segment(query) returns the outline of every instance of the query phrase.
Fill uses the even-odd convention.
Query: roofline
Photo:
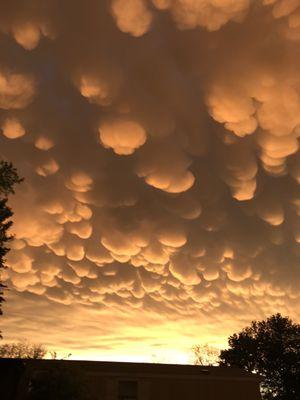
[[[180,377],[187,378],[216,379],[221,380],[225,379],[238,380],[250,380],[261,381],[262,379],[260,375],[251,373],[237,367],[217,366],[204,366],[185,364],[174,364],[152,363],[129,362],[115,361],[76,360],[41,359],[1,358],[0,363],[4,361],[13,363],[18,361],[28,365],[57,363],[70,364],[76,365],[82,367],[86,366],[95,367],[107,367],[108,372],[102,372],[103,375],[115,375],[115,374],[127,376],[136,372],[131,370],[127,371],[109,371],[109,367],[131,368],[133,369],[141,367],[143,369],[150,369],[153,371],[142,371],[138,372],[138,376],[157,376],[162,375],[171,377],[180,373]],[[211,374],[209,372],[227,370],[227,372],[231,370],[232,374],[221,374],[219,375]],[[92,372],[97,372],[96,368],[95,371],[89,371]],[[168,368],[172,370],[167,371]],[[179,371],[180,369],[185,371]]]

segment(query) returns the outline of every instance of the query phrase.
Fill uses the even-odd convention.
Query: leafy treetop
[[[14,193],[14,185],[20,183],[24,179],[19,178],[18,174],[16,170],[11,163],[4,161],[0,161],[0,271],[5,268],[5,256],[9,250],[7,243],[13,238],[7,233],[12,224],[11,218],[13,214],[12,210],[7,204],[7,196]],[[1,283],[1,275],[0,277],[0,315],[2,315],[1,303],[4,301],[3,293],[3,289],[6,286]],[[0,339],[1,337],[1,330],[0,332]]]
[[[229,349],[221,351],[220,356],[220,365],[236,366],[244,369],[250,372],[257,372],[263,377],[262,388],[262,395],[264,399],[289,400],[300,400],[300,325],[291,321],[288,317],[283,317],[279,313],[261,321],[254,321],[240,332],[229,337]]]
[[[13,167],[13,164],[5,161],[0,161],[0,196],[2,197],[6,197],[10,194],[14,194],[14,185],[23,181],[23,178],[19,178],[16,168]]]

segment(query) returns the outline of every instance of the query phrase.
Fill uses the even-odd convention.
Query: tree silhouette
[[[33,344],[26,341],[14,343],[4,344],[0,346],[0,358],[13,358],[34,359],[43,359],[47,355],[48,351],[44,345],[38,344]]]
[[[243,329],[240,333],[230,336],[228,341],[230,349],[221,351],[220,358],[220,365],[238,366],[250,372],[257,372],[263,377],[262,388],[262,395],[264,399],[289,400],[300,400],[300,325],[292,322],[289,318],[276,314],[263,321],[253,321],[250,326]]]
[[[12,210],[7,204],[8,195],[14,193],[14,185],[22,181],[12,164],[4,161],[0,161],[0,273],[5,267],[5,256],[9,250],[7,246],[8,242],[12,239],[12,236],[7,233],[12,224],[11,218],[13,214]],[[1,274],[0,276],[0,315],[2,315],[1,303],[4,301],[3,294],[3,290],[5,287],[1,281]],[[0,330],[0,338],[2,337]]]
[[[218,349],[207,344],[203,344],[203,345],[199,344],[201,345],[195,345],[192,347],[193,357],[193,361],[194,365],[208,366],[217,365],[220,352]]]

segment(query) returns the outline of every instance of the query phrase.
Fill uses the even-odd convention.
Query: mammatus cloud
[[[122,32],[129,33],[134,36],[137,37],[141,36],[147,32],[151,25],[153,15],[148,6],[146,1],[142,0],[130,0],[126,2],[125,0],[113,0],[111,3],[111,11],[114,18],[118,27]]]
[[[116,154],[121,155],[129,155],[133,153],[136,149],[140,147],[145,143],[146,139],[146,133],[143,127],[134,121],[126,120],[114,120],[109,122],[107,121],[100,125],[99,131],[100,140],[105,148],[112,148]]]
[[[3,135],[7,137],[7,138],[14,139],[18,138],[24,135],[25,133],[25,131],[21,124],[20,124],[18,120],[14,119],[6,119],[3,124],[2,127],[2,131]]]
[[[0,71],[0,88],[1,92],[0,99],[0,103],[1,109],[5,110],[14,109],[22,109],[29,105],[33,99],[35,92],[35,86],[33,78],[27,75],[4,71]]]
[[[10,201],[15,213],[13,231],[15,237],[3,276],[15,299],[22,299],[25,316],[31,313],[34,302],[42,304],[46,319],[49,304],[59,313],[73,309],[97,317],[100,323],[130,314],[129,323],[135,326],[130,336],[123,326],[124,337],[143,334],[134,324],[135,319],[150,326],[159,314],[171,323],[174,338],[181,334],[172,324],[186,322],[192,338],[196,337],[195,325],[215,326],[214,338],[230,333],[230,327],[222,328],[225,316],[235,330],[250,320],[278,311],[299,319],[300,167],[299,155],[300,115],[300,2],[296,0],[226,0],[119,0],[91,2],[67,1],[61,3],[32,1],[28,2],[11,1],[0,14],[0,156],[15,163],[25,180]],[[12,339],[15,319],[7,316],[7,330]],[[59,339],[63,348],[66,344],[53,333],[53,343]],[[20,317],[26,331],[31,327]],[[17,302],[9,310],[13,315]]]

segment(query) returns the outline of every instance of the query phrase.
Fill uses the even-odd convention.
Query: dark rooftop
[[[203,366],[174,364],[142,363],[120,362],[96,361],[62,360],[44,360],[22,359],[0,359],[0,366],[12,364],[21,364],[34,368],[45,368],[51,366],[60,364],[65,366],[82,368],[89,373],[100,373],[104,375],[114,374],[163,375],[177,375],[183,377],[199,378],[201,377],[219,379],[251,379],[260,380],[258,375],[249,373],[241,369],[233,367]]]

